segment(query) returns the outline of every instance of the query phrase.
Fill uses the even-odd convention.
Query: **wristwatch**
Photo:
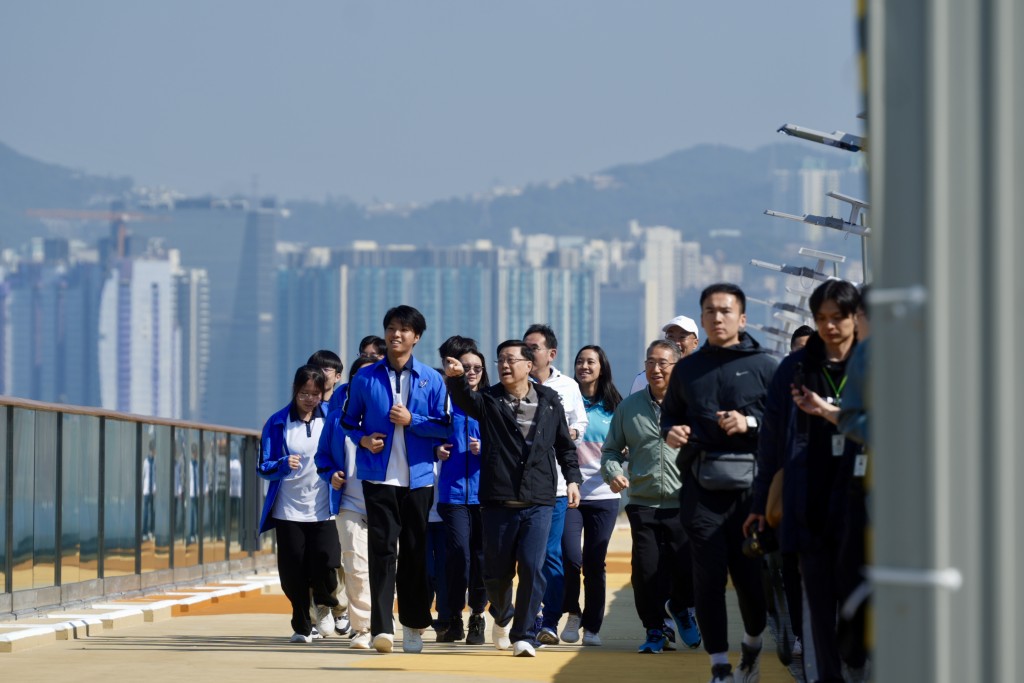
[[[745,416],[747,427],[750,431],[751,430],[757,429],[758,424],[757,419],[753,416]]]

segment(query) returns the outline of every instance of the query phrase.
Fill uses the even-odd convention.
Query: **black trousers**
[[[336,569],[340,566],[340,544],[334,520],[319,522],[298,522],[278,519],[275,526],[277,541],[277,562],[281,586],[292,607],[291,625],[295,632],[304,635],[311,634],[310,600],[311,594],[316,604],[336,606],[337,602],[332,595],[337,585]]]
[[[383,633],[394,633],[393,602],[397,588],[399,621],[404,627],[424,629],[432,625],[431,605],[432,594],[427,567],[427,523],[434,492],[432,487],[413,489],[363,481],[363,486],[368,528],[369,578],[371,598],[371,633],[375,635]]]
[[[562,542],[565,583],[563,611],[581,616],[581,625],[584,630],[599,633],[604,619],[606,596],[606,555],[619,510],[619,498],[581,502],[578,507],[566,511]],[[585,583],[584,606],[580,608],[581,574]],[[687,569],[691,577],[690,583],[692,587],[692,569]]]
[[[446,577],[439,579],[446,581],[447,610],[450,616],[460,618],[467,601],[474,614],[482,614],[487,604],[487,596],[483,578],[483,536],[481,510],[480,504],[468,505],[439,503],[437,508],[445,526],[446,536]],[[439,614],[442,608],[438,605]]]
[[[690,540],[693,566],[696,614],[701,630],[705,651],[711,654],[729,651],[727,630],[726,585],[730,575],[737,595],[745,632],[754,636],[761,634],[766,625],[766,602],[761,580],[760,560],[748,558],[742,554],[742,525],[750,510],[750,491],[710,491],[703,488],[687,472],[681,494],[680,512],[682,524]]]
[[[694,605],[693,566],[689,544],[677,508],[658,508],[630,504],[624,507],[631,527],[632,543],[631,579],[637,613],[645,629],[661,629],[666,617],[665,601],[670,599],[672,609],[678,612]]]

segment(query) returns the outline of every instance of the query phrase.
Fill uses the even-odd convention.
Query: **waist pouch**
[[[692,475],[702,487],[708,490],[721,491],[743,490],[751,487],[754,481],[756,470],[756,458],[754,453],[715,452],[701,451],[691,466]]]

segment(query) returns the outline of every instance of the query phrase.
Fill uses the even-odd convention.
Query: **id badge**
[[[845,449],[845,436],[841,434],[835,434],[831,436],[832,448],[832,455],[835,457],[841,456]]]
[[[865,454],[859,454],[855,459],[853,476],[860,478],[863,478],[866,474],[868,456]]]

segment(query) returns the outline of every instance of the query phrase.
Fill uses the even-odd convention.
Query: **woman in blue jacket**
[[[276,528],[278,569],[282,589],[292,605],[292,642],[308,643],[321,635],[314,631],[310,613],[310,592],[317,606],[334,607],[338,601],[332,596],[337,584],[336,570],[340,565],[340,544],[330,508],[329,485],[318,476],[314,460],[325,417],[321,404],[326,378],[318,367],[306,365],[299,368],[294,377],[291,402],[268,419],[263,429],[257,474],[271,481],[260,520],[260,534]]]
[[[485,620],[483,613],[488,602],[482,574],[483,558],[482,522],[478,496],[480,471],[480,430],[478,421],[467,416],[460,408],[453,406],[451,431],[447,442],[436,449],[441,464],[437,493],[437,509],[445,526],[446,540],[447,608],[451,616],[448,624],[439,624],[439,642],[456,642],[465,638],[467,644],[485,644]],[[457,336],[449,339],[439,349],[441,357],[458,357],[463,366],[471,392],[489,386],[484,357],[472,339]],[[467,602],[467,591],[471,614],[466,632],[463,627],[462,614]]]

